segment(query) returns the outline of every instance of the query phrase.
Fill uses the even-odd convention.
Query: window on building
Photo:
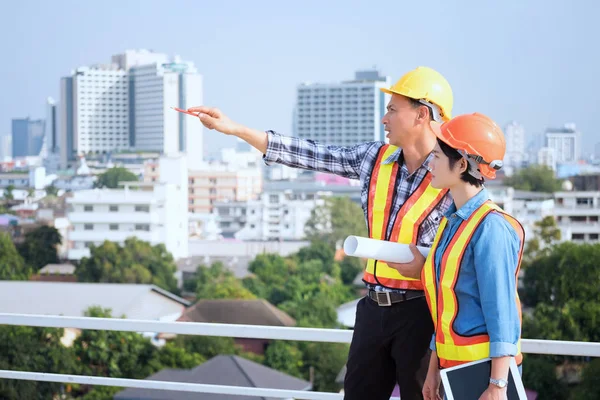
[[[593,233],[589,234],[589,239],[592,240],[598,240],[599,238],[599,234],[597,233]]]
[[[576,234],[572,234],[572,235],[571,239],[574,240],[584,240],[584,236],[586,235],[582,234],[579,234],[580,233]]]
[[[269,202],[273,204],[274,203],[278,203],[279,197],[278,195],[274,194],[273,194],[269,196]]]
[[[84,212],[93,212],[93,206],[91,205],[84,205]]]
[[[135,207],[135,211],[138,212],[150,212],[150,207],[147,205],[136,205]]]
[[[150,225],[148,224],[136,224],[135,226],[135,230],[138,231],[149,231],[150,229]]]
[[[119,229],[119,225],[117,224],[110,224],[109,227],[110,230],[113,231],[117,231]]]
[[[94,229],[94,225],[92,224],[84,224],[84,230],[92,230]]]
[[[109,211],[112,212],[117,212],[119,211],[119,207],[116,205],[110,205],[109,207]]]

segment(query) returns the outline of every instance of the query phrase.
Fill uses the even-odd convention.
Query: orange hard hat
[[[433,129],[439,139],[459,152],[468,161],[471,166],[469,173],[476,178],[480,179],[484,177],[493,180],[496,176],[496,171],[502,168],[506,147],[505,137],[500,127],[490,118],[480,113],[459,115],[443,124],[432,123]]]

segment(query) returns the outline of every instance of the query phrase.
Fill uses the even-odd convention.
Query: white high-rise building
[[[132,82],[131,102],[134,131],[135,149],[145,151],[154,151],[166,154],[173,154],[179,152],[184,152],[190,155],[189,159],[190,169],[199,168],[203,158],[202,124],[195,118],[175,111],[170,107],[176,107],[185,109],[191,106],[202,104],[202,77],[197,71],[193,63],[181,61],[177,56],[172,62],[158,63],[133,67],[130,71]]]
[[[61,84],[61,100],[62,108],[60,153],[63,166],[76,159],[76,156],[90,153],[103,153],[129,149],[131,145],[129,118],[129,78],[127,72],[116,65],[112,64],[78,68],[68,77],[63,78]]]
[[[542,147],[538,152],[538,161],[537,159],[539,165],[543,165],[548,167],[555,171],[556,171],[557,167],[557,156],[555,148],[546,147]]]
[[[303,83],[297,87],[297,98],[294,113],[293,130],[295,136],[334,145],[348,146],[363,142],[374,141],[385,141],[385,131],[381,120],[386,111],[386,107],[390,97],[378,89],[390,86],[391,81],[389,77],[380,76],[378,71],[374,70],[356,72],[354,80],[337,83]]]
[[[526,151],[525,132],[524,127],[515,121],[513,121],[506,125],[504,131],[506,142],[506,153],[504,159],[505,166],[508,168],[514,168],[516,169],[521,168],[526,160]]]
[[[202,126],[196,118],[173,111],[171,107],[185,108],[202,103],[202,77],[191,62],[183,62],[176,56],[171,62],[167,55],[146,50],[130,50],[112,57],[112,64],[79,68],[61,81],[61,100],[62,106],[60,152],[63,165],[72,164],[78,155],[89,153],[101,153],[132,149],[158,152],[163,154],[190,153],[189,163],[191,168],[202,162]]]
[[[557,163],[574,163],[578,161],[581,155],[580,142],[580,134],[577,130],[575,124],[570,123],[561,128],[550,128],[545,131],[546,141],[546,147],[552,148],[556,151]]]

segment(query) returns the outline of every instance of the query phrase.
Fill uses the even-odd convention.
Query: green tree
[[[524,302],[529,306],[533,307],[539,303],[545,303],[549,305],[561,307],[572,300],[600,303],[600,292],[597,287],[600,280],[600,244],[585,244],[579,245],[569,242],[565,242],[552,247],[547,254],[543,255],[532,261],[526,270],[524,278]]]
[[[0,280],[28,280],[31,274],[31,270],[25,263],[23,259],[17,250],[9,235],[5,233],[0,233]]]
[[[169,343],[159,349],[153,345],[149,339],[135,332],[83,330],[80,336],[73,342],[73,350],[80,366],[80,374],[94,376],[136,379],[143,379],[164,368],[192,368],[203,362],[204,358],[199,354],[187,351]],[[101,395],[114,394],[116,389],[91,388],[84,386],[77,386],[74,392],[78,395],[84,395],[91,399],[100,399]],[[111,310],[91,306],[84,314],[89,317],[112,318]]]
[[[204,266],[199,266],[196,273],[196,295],[198,299],[252,299],[257,297],[243,286],[241,281],[235,277],[231,271],[227,270],[221,262],[215,262],[208,268]]]
[[[341,273],[341,278],[344,284],[351,285],[355,279],[358,274],[363,271],[365,267],[363,262],[360,258],[354,257],[350,257],[346,256],[340,263]]]
[[[321,261],[327,273],[331,274],[331,268],[334,263],[335,249],[325,242],[318,241],[313,243],[309,246],[301,248],[295,256],[298,262],[300,263],[313,260],[317,260]]]
[[[345,364],[347,359],[349,348],[347,344],[315,342],[303,342],[300,346],[303,356],[304,377],[308,380],[310,368],[314,368],[314,391],[338,392],[339,388],[335,381],[336,377]]]
[[[265,353],[265,357],[264,364],[269,367],[299,378],[304,378],[303,372],[304,367],[303,355],[296,343],[287,341],[275,341],[270,343]]]
[[[49,196],[57,196],[58,194],[58,190],[59,190],[56,186],[52,185],[45,187],[46,195]]]
[[[552,245],[553,245],[560,241],[561,237],[561,232],[557,225],[554,216],[546,216],[541,220],[534,223],[534,237],[529,240],[526,243],[523,257],[525,262],[524,265],[525,268],[533,259],[539,255],[546,254],[550,251]]]
[[[595,358],[585,366],[582,375],[582,379],[580,384],[576,390],[574,398],[581,400],[595,400],[600,399],[600,358]]]
[[[118,243],[106,241],[100,246],[91,248],[91,256],[82,259],[76,271],[79,282],[135,283],[148,284],[154,284],[173,293],[178,293],[177,281],[174,275],[177,269],[172,256],[166,249],[163,243],[153,246],[148,243],[132,237],[125,240],[124,246],[120,246]]]
[[[179,348],[183,348],[187,353],[196,353],[208,360],[218,355],[234,355],[239,353],[240,349],[236,346],[233,338],[227,337],[195,336],[178,335],[174,341],[174,342]]]
[[[299,299],[289,300],[281,304],[279,308],[286,312],[296,320],[298,326],[306,327],[329,328],[336,326],[337,322],[337,314],[335,306],[326,293],[318,292],[315,294],[307,294]]]
[[[305,233],[308,239],[312,242],[323,242],[329,244],[333,249],[339,243],[344,241],[348,235],[367,236],[366,225],[364,221],[364,214],[360,206],[347,197],[331,197],[325,199],[323,205],[316,206],[311,212],[311,215],[305,226]]]
[[[13,200],[14,200],[14,196],[13,191],[14,193],[15,186],[11,184],[6,187],[4,191],[3,197],[5,201],[5,203],[7,203]]]
[[[48,264],[53,263],[58,263],[57,247],[62,243],[62,236],[56,228],[44,225],[26,234],[24,242],[18,247],[19,252],[27,264],[36,271]]]
[[[63,329],[29,327],[23,326],[0,326],[0,369],[23,371],[37,371],[51,373],[60,373],[67,374],[76,373],[77,364],[72,350],[63,346],[60,341],[64,333]],[[26,399],[39,400],[51,399],[60,393],[64,384],[6,379],[1,379],[0,384],[0,398],[8,400]]]
[[[556,179],[554,171],[549,167],[542,165],[531,165],[533,166],[518,170],[513,176],[504,178],[503,184],[507,186],[511,186],[516,189],[530,191],[552,193],[561,190],[561,180]]]
[[[526,388],[536,391],[539,399],[567,400],[569,397],[569,392],[567,384],[557,378],[556,364],[552,357],[536,355],[525,355],[523,362],[523,383]]]
[[[138,176],[123,167],[113,167],[98,176],[97,180],[95,183],[95,187],[100,188],[119,188],[119,182],[134,181],[138,181]]]

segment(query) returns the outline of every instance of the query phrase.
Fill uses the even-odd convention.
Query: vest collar
[[[461,208],[457,210],[454,201],[445,214],[446,218],[450,218],[451,216],[455,215],[459,217],[464,220],[466,220],[483,204],[490,199],[489,193],[485,187],[480,192],[466,202]]]

